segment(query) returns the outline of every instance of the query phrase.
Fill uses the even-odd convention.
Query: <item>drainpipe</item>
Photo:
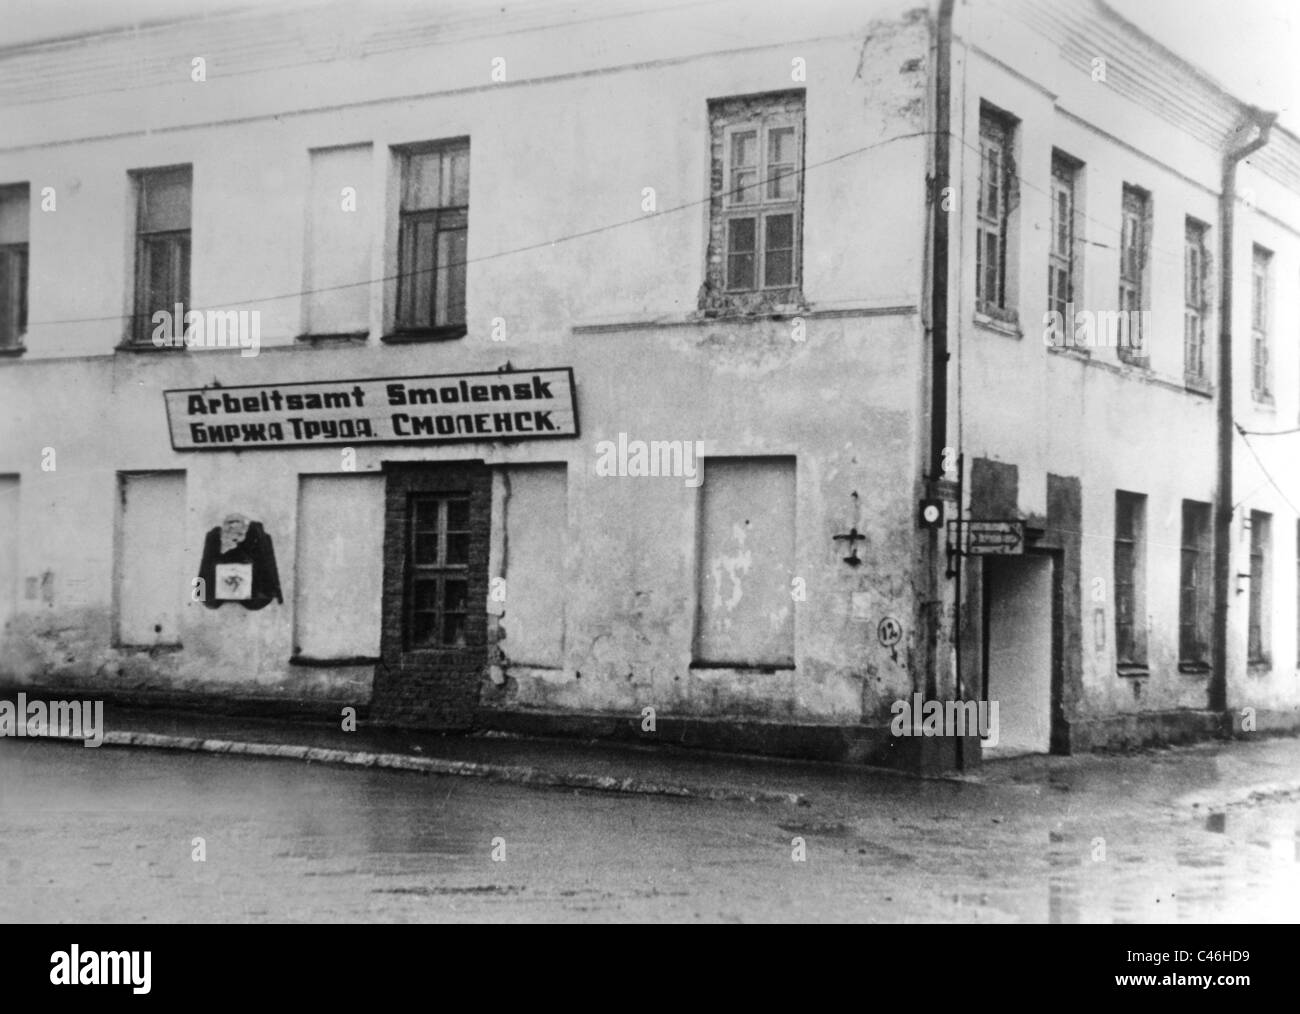
[[[1251,106],[1247,111],[1248,119],[1237,132],[1239,138],[1252,125],[1258,132],[1253,139],[1230,149],[1224,156],[1220,201],[1220,330],[1218,350],[1217,461],[1218,470],[1214,514],[1214,621],[1212,651],[1212,670],[1208,693],[1208,706],[1211,711],[1227,713],[1228,624],[1231,578],[1230,554],[1233,507],[1233,435],[1234,431],[1232,333],[1234,222],[1236,173],[1239,162],[1267,144],[1276,115]]]
[[[931,279],[932,372],[930,454],[930,479],[937,482],[943,474],[943,453],[946,445],[948,385],[948,336],[949,230],[948,213],[943,210],[942,190],[949,185],[950,163],[951,47],[954,0],[941,0],[938,11],[936,64],[933,223],[933,258]]]
[[[933,171],[931,199],[930,290],[931,382],[927,496],[935,497],[941,488],[948,427],[948,328],[950,235],[949,212],[944,209],[944,190],[950,185],[951,71],[952,25],[955,0],[940,0],[936,19]],[[947,560],[944,551],[946,540],[943,526],[929,530],[929,584],[932,614],[929,618],[928,680],[936,693],[940,691],[940,676],[949,654],[940,648],[944,643]],[[957,767],[967,766],[958,746]],[[959,674],[952,694],[961,696]],[[949,637],[958,637],[955,625]]]

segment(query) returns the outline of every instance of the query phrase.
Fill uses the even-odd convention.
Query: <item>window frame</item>
[[[191,309],[193,194],[193,168],[189,164],[132,171],[131,175],[135,185],[135,271],[131,328],[124,344],[136,347],[153,347],[152,336],[155,329],[152,316],[162,309],[173,316],[172,327],[179,333],[184,333],[185,316]],[[145,229],[149,186],[158,182],[183,178],[188,187],[190,204],[189,223],[185,229]],[[156,244],[164,251],[168,262],[167,305],[155,301],[151,282]],[[184,341],[174,344],[169,342],[159,347],[167,349],[185,349]],[[178,303],[182,308],[182,320],[174,320],[174,311]]]
[[[1073,301],[1076,288],[1077,261],[1076,252],[1078,212],[1078,178],[1083,164],[1054,148],[1051,161],[1051,177],[1049,189],[1051,202],[1048,262],[1048,311],[1060,313],[1067,334],[1073,334],[1073,322],[1067,308]],[[1065,252],[1060,249],[1060,233],[1062,225],[1059,215],[1061,196],[1067,200]],[[1064,297],[1058,290],[1058,284],[1064,281]]]
[[[796,87],[763,92],[707,99],[708,199],[703,222],[707,237],[702,280],[695,308],[701,319],[801,313],[809,309],[803,293],[806,146],[808,141],[806,88]],[[753,202],[742,202],[732,193],[733,167],[736,136],[755,132],[754,182],[761,188]],[[778,228],[778,217],[789,216],[789,284],[774,283],[770,262],[779,249],[769,243],[769,232]],[[784,129],[792,130],[792,162],[769,162],[773,132]],[[774,176],[769,167],[790,165],[791,193],[774,197],[770,191]],[[753,238],[742,245],[735,244],[735,224],[749,218]],[[730,269],[739,254],[751,262],[748,278],[741,280]]]
[[[802,265],[803,125],[801,117],[782,111],[761,114],[747,121],[727,124],[723,130],[723,160],[724,182],[721,217],[723,241],[722,291],[729,296],[750,294],[757,295],[785,292],[799,287]],[[770,285],[768,277],[768,221],[786,215],[791,218],[789,281]],[[732,286],[732,225],[739,220],[752,220],[754,224],[751,285]],[[733,158],[736,137],[755,133],[757,161],[752,170],[756,175],[757,201],[742,201],[737,199],[742,191],[734,185],[735,174],[747,167],[736,168]],[[773,131],[793,130],[794,163],[771,162],[770,141]],[[778,178],[794,177],[793,193],[788,196],[770,196],[770,187]],[[786,164],[794,166],[792,172],[782,175],[771,175],[771,169]]]
[[[1145,619],[1145,559],[1146,545],[1145,524],[1147,499],[1145,495],[1118,490],[1115,496],[1113,559],[1113,578],[1115,609],[1115,654],[1117,671],[1123,674],[1147,671],[1148,659]],[[1126,533],[1121,532],[1121,509],[1127,509],[1130,526]],[[1127,572],[1122,580],[1122,558],[1127,551],[1128,556]]]
[[[406,571],[403,587],[402,620],[402,642],[404,651],[460,651],[468,647],[468,619],[470,611],[470,541],[473,537],[472,493],[468,490],[410,491],[407,496],[405,557]],[[437,554],[434,563],[420,563],[417,551],[417,537],[431,534],[437,536]],[[446,584],[448,580],[462,581],[466,587],[461,610],[447,610]],[[452,564],[447,557],[447,543],[449,535],[464,535],[466,540],[465,562]],[[434,609],[417,609],[416,585],[425,582],[434,582]],[[445,621],[449,612],[462,617],[461,633],[462,639],[458,644],[446,641]],[[437,524],[433,530],[417,525],[421,503],[437,504]],[[433,641],[416,639],[416,615],[432,615]],[[464,504],[465,514],[464,528],[451,529],[449,520],[450,505],[454,502]]]
[[[1010,222],[1013,204],[1016,198],[1014,147],[1018,121],[1010,115],[986,103],[981,103],[979,126],[979,163],[977,171],[975,285],[976,312],[1001,319],[1015,319],[1014,292],[1010,280]],[[999,175],[994,190],[997,206],[991,214],[988,209],[986,168],[990,165],[989,155],[994,153]],[[992,280],[988,275],[990,258],[994,263]],[[990,280],[996,290],[991,299],[988,291]],[[989,242],[995,247],[991,259]]]
[[[6,283],[0,293],[0,350],[8,351],[24,349],[28,320],[29,244],[25,243],[0,244],[0,262],[4,263],[0,271],[0,279]]]
[[[392,332],[385,340],[450,339],[462,337],[467,333],[468,305],[468,223],[472,174],[472,147],[468,136],[393,148],[397,159],[397,263]],[[449,166],[452,158],[462,151],[465,159],[465,203],[407,208],[407,193],[413,158],[437,154],[440,158],[439,202],[454,200],[449,183],[445,187],[441,181],[450,179]],[[415,277],[420,229],[431,223],[432,227],[429,299],[427,322],[413,311],[419,288],[409,280]],[[444,276],[439,264],[439,251],[444,235],[463,234],[464,257],[448,269],[448,290],[442,290],[438,281]],[[440,306],[446,307],[456,286],[451,271],[458,274],[460,301],[460,319],[438,320]]]
[[[1125,182],[1122,188],[1118,275],[1118,308],[1123,314],[1124,335],[1116,335],[1116,354],[1120,361],[1143,368],[1149,366],[1149,351],[1146,347],[1148,336],[1143,333],[1141,312],[1150,308],[1151,290],[1149,274],[1151,255],[1151,239],[1153,208],[1150,191]],[[1126,334],[1129,345],[1123,343]]]
[[[1189,216],[1185,220],[1184,253],[1184,380],[1190,386],[1203,387],[1209,383],[1209,347],[1206,324],[1209,317],[1209,274],[1208,225]]]
[[[30,183],[0,185],[0,205],[12,203],[16,209],[21,205],[21,214],[14,217],[21,220],[21,225],[7,241],[0,237],[0,352],[17,353],[24,349],[28,323],[30,272]]]
[[[1182,514],[1180,539],[1179,600],[1179,666],[1181,671],[1208,671],[1211,657],[1212,577],[1212,550],[1211,537],[1212,507],[1209,503],[1184,499],[1182,503]]]
[[[1250,563],[1246,654],[1248,666],[1266,668],[1271,665],[1271,591],[1272,515],[1266,512],[1251,510],[1250,515]]]
[[[1272,274],[1273,252],[1255,243],[1252,247],[1251,274],[1251,375],[1252,398],[1256,403],[1273,404],[1272,382],[1272,351],[1271,346],[1273,287]]]

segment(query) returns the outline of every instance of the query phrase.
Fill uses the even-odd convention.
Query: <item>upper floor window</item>
[[[1142,364],[1147,360],[1146,339],[1143,311],[1150,310],[1149,276],[1151,216],[1151,196],[1142,189],[1126,184],[1123,189],[1120,246],[1120,262],[1118,296],[1121,332],[1116,343],[1118,357],[1124,361]]]
[[[1206,327],[1208,312],[1207,286],[1208,264],[1206,240],[1208,229],[1204,224],[1188,217],[1185,226],[1184,296],[1184,342],[1185,376],[1187,382],[1204,384],[1207,379],[1206,342]]]
[[[466,332],[466,295],[467,227],[469,191],[469,142],[464,140],[401,150],[401,196],[398,244],[399,252],[396,327],[399,332],[422,332],[434,337],[459,337]]]
[[[980,159],[977,203],[976,254],[976,298],[978,311],[992,316],[1014,318],[1015,303],[1010,280],[1012,276],[1010,251],[1011,217],[1018,191],[1013,155],[1015,120],[985,104],[981,109],[980,130]]]
[[[27,184],[0,187],[0,349],[20,348],[27,328],[28,247],[29,211],[29,188]]]
[[[161,324],[154,320],[155,314],[164,313],[177,331],[184,327],[184,314],[189,311],[190,287],[191,213],[192,172],[189,166],[143,171],[134,174],[137,194],[135,302],[135,318],[130,340],[140,343],[150,343],[154,330]]]
[[[1074,298],[1075,284],[1075,206],[1076,177],[1080,168],[1078,163],[1059,152],[1053,152],[1051,180],[1051,231],[1049,257],[1049,278],[1048,311],[1059,313],[1068,334],[1073,325],[1073,315],[1069,305]]]
[[[712,178],[708,267],[700,307],[708,312],[723,309],[751,312],[801,303],[804,92],[791,92],[721,100],[710,103]]]
[[[1262,402],[1272,401],[1270,332],[1271,309],[1271,252],[1257,245],[1253,247],[1252,268],[1251,328],[1252,332],[1252,390],[1255,400]]]

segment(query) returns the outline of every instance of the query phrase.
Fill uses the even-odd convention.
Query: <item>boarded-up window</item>
[[[565,465],[513,467],[503,470],[500,477],[506,535],[502,550],[501,575],[504,579],[504,606],[499,628],[504,635],[499,642],[503,657],[513,664],[557,668],[562,665],[564,629],[564,559],[567,540],[567,494]]]
[[[745,667],[762,666],[793,667],[794,621],[790,591],[794,565],[795,499],[795,461],[790,458],[721,459],[705,459],[698,538],[698,607],[695,658],[696,664]]]
[[[315,660],[340,660],[378,657],[380,652],[384,519],[384,478],[375,474],[344,476],[304,476],[300,478],[296,568],[294,582],[295,620],[295,654]]]
[[[118,643],[129,646],[176,645],[180,643],[178,623],[181,603],[186,601],[195,567],[187,566],[185,539],[186,496],[184,472],[119,473],[120,519],[117,567]]]
[[[372,146],[367,144],[310,151],[311,169],[305,273],[305,330],[314,335],[369,333],[370,290],[373,204],[369,184],[372,172]]]

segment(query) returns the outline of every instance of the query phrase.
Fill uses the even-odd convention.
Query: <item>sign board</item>
[[[1024,522],[1017,520],[963,520],[949,522],[949,540],[962,555],[1022,555],[1024,550]]]
[[[251,600],[252,576],[252,565],[247,563],[215,564],[216,598],[224,600]]]
[[[567,368],[311,382],[171,390],[164,393],[173,450],[242,450],[371,443],[446,443],[578,436],[573,370]]]

